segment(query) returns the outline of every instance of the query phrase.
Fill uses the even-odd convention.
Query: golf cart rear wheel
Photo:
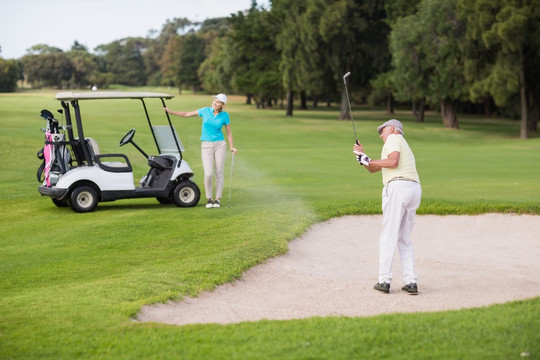
[[[197,205],[200,199],[200,190],[196,184],[189,180],[185,180],[178,183],[173,192],[173,199],[175,204],[180,207],[193,207]]]
[[[76,187],[72,192],[71,191],[69,204],[72,209],[76,212],[81,213],[85,213],[94,211],[97,206],[98,202],[98,196],[97,192],[93,187],[84,185]]]

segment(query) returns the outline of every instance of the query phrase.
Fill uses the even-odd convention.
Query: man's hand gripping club
[[[356,156],[357,160],[360,164],[360,165],[369,166],[369,164],[371,160],[364,152],[362,144],[356,143],[353,148],[353,152]]]

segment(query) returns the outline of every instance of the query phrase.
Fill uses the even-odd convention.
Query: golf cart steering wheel
[[[137,129],[132,129],[120,140],[119,145],[119,146],[123,146],[128,143],[131,142],[135,134],[136,130]]]

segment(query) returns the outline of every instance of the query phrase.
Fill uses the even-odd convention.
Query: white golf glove
[[[360,165],[368,166],[371,159],[364,153],[356,151],[353,152],[356,154],[357,161],[361,164]]]

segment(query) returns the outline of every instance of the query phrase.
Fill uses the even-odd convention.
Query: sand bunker
[[[290,242],[288,253],[270,260],[247,271],[240,280],[219,287],[196,298],[186,298],[181,301],[142,307],[137,320],[180,325],[199,323],[219,323],[223,324],[270,319],[276,320],[306,318],[316,316],[349,316],[354,317],[393,313],[440,311],[483,306],[540,296],[540,216],[489,214],[474,216],[417,216],[413,233],[413,242],[415,246],[419,291],[419,296],[411,296],[401,291],[402,282],[398,255],[394,262],[394,278],[389,295],[372,290],[377,281],[378,241],[382,216],[346,216],[315,225],[304,235]]]

